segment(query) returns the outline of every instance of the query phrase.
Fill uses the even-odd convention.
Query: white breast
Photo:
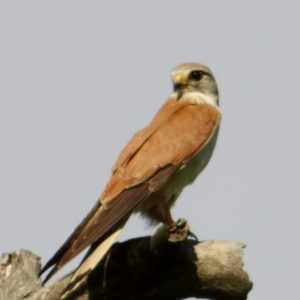
[[[210,139],[207,143],[205,147],[193,158],[186,164],[181,167],[171,178],[163,189],[162,192],[167,199],[171,199],[175,200],[179,196],[184,187],[194,182],[194,181],[203,170],[205,168],[211,157],[214,149],[218,133],[217,129],[212,135]],[[175,199],[173,198],[174,194],[175,195]]]
[[[213,106],[219,109],[218,104],[218,97],[215,95],[211,94],[207,94],[195,91],[190,91],[192,92],[188,92],[184,93],[184,99],[188,101],[192,104],[208,104]],[[173,97],[177,97],[177,93],[173,93],[172,95]]]

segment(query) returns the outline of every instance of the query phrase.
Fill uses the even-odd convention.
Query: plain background
[[[21,248],[29,249],[40,255],[44,263],[67,237],[94,204],[106,181],[118,153],[135,131],[146,125],[171,92],[170,70],[179,63],[193,61],[205,63],[214,71],[219,84],[223,117],[219,140],[212,160],[205,171],[194,185],[186,189],[174,210],[174,216],[187,218],[193,230],[200,239],[232,239],[246,243],[245,267],[254,282],[254,288],[248,299],[296,299],[299,295],[299,179],[300,128],[299,123],[300,98],[299,93],[299,27],[300,1],[33,1],[1,1],[0,6],[0,199],[0,252],[15,251]],[[139,217],[134,217],[125,229],[122,240],[154,232]]]

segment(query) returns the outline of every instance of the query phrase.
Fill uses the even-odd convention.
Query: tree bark
[[[247,295],[252,288],[252,284],[247,274],[242,268],[243,245],[237,242],[229,241],[208,241],[197,243],[188,239],[180,244],[168,243],[155,249],[151,249],[150,237],[145,237],[131,240],[123,243],[116,243],[106,260],[105,264],[101,264],[81,283],[80,287],[67,298],[76,300],[105,299],[183,299],[188,297],[205,298],[223,300],[240,300],[247,299]],[[48,287],[43,287],[38,276],[40,268],[40,258],[26,250],[21,250],[21,252],[2,255],[0,270],[0,300],[17,300],[21,299],[34,300],[54,300],[59,299],[62,292],[67,285],[72,275],[71,273]]]
[[[154,237],[142,237],[115,244],[104,260],[86,277],[80,283],[69,295],[65,295],[65,299],[80,300],[90,300],[141,299],[145,300],[152,299],[164,300],[183,299],[190,297],[215,299],[220,300],[245,300],[252,287],[252,283],[243,268],[243,250],[245,246],[238,242],[230,241],[210,241],[198,242],[188,239],[182,241],[172,242],[163,238],[158,234]],[[72,272],[50,286],[42,286],[41,280],[38,276],[40,268],[40,258],[28,251],[22,250],[17,253],[3,254],[0,263],[0,300],[58,300],[72,277]]]

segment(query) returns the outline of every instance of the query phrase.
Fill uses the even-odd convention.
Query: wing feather
[[[218,109],[208,104],[195,105],[187,102],[173,100],[172,105],[172,112],[164,115],[166,119],[161,119],[159,114],[156,116],[151,124],[138,134],[145,138],[136,137],[141,142],[138,146],[135,139],[127,145],[121,154],[118,162],[111,177],[106,186],[101,196],[101,201],[105,206],[108,202],[113,201],[116,195],[129,186],[133,186],[145,181],[161,168],[169,164],[176,165],[182,161],[186,161],[196,153],[200,151],[207,144],[218,125],[220,120],[220,114]],[[149,126],[157,128],[150,133],[148,130]],[[131,144],[135,146],[131,149],[139,149],[136,151],[130,151]],[[131,156],[125,159],[126,153]],[[156,119],[159,124],[157,127]]]
[[[126,189],[110,203],[109,207],[105,208],[98,202],[97,203],[88,215],[74,231],[67,240],[44,266],[39,274],[43,273],[48,269],[54,266],[45,279],[44,282],[48,281],[54,274],[73,258],[88,246],[96,242],[98,244],[107,239],[112,234],[122,227],[129,217],[129,216],[137,207],[145,199],[153,192],[149,187],[151,179],[156,182],[156,175],[158,178],[163,174],[165,179],[172,174],[173,174],[176,167],[171,165],[162,169],[147,182],[135,186],[130,188]]]
[[[136,210],[140,204],[154,192],[160,189],[177,170],[203,148],[209,141],[220,120],[220,114],[218,109],[208,104],[198,105],[193,105],[183,100],[177,101],[172,97],[163,106],[148,126],[136,134],[121,153],[116,163],[111,176],[101,197],[101,204],[99,201],[87,216],[44,267],[41,272],[42,273],[53,265],[54,267],[46,278],[47,279],[89,245],[95,243],[99,244],[123,226],[132,212]]]

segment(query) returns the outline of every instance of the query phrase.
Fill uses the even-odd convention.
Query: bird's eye
[[[189,75],[189,79],[196,81],[198,81],[203,77],[203,73],[200,71],[192,71]]]

